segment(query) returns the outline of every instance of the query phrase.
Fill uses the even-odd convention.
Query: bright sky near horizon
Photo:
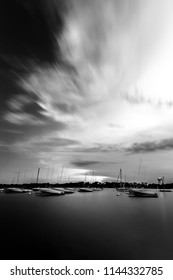
[[[2,43],[0,47],[0,97],[1,101],[0,120],[1,133],[0,142],[0,183],[34,182],[36,178],[37,168],[40,168],[40,180],[54,182],[68,180],[115,180],[121,167],[127,181],[139,181],[157,182],[157,177],[165,176],[165,182],[173,182],[172,172],[173,166],[173,51],[173,0],[69,0],[25,1],[9,1],[1,0],[0,23],[0,39]],[[139,165],[141,161],[141,167],[139,175]]]

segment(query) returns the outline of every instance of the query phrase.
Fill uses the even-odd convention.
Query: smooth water
[[[0,255],[0,259],[108,259],[173,259],[173,193],[159,193],[159,198],[139,198],[129,197],[124,193],[117,197],[117,192],[112,189],[104,189],[104,190],[91,193],[76,193],[63,196],[54,197],[50,196],[46,197],[24,194],[0,194],[0,238],[1,242]]]

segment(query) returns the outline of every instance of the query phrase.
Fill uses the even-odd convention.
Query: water
[[[124,193],[117,197],[117,192],[110,189],[104,189],[103,191],[88,193],[76,193],[58,197],[39,197],[34,195],[22,194],[0,194],[0,238],[1,242],[0,259],[121,259],[173,259],[173,193],[159,193],[159,198],[137,198],[129,197]]]

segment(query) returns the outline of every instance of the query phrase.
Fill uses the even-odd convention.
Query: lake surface
[[[117,260],[132,259],[173,259],[173,193],[159,193],[159,198],[133,198],[124,193],[117,197],[117,192],[112,189],[104,189],[104,190],[91,193],[81,193],[77,192],[68,195],[55,197],[42,197],[25,194],[0,194],[0,238],[1,242],[0,255],[0,259],[88,259],[113,259]]]

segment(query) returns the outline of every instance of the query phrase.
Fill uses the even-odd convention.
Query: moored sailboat
[[[155,192],[149,190],[141,189],[130,189],[129,192],[129,197],[156,197],[154,198],[158,197],[158,194]]]
[[[62,195],[65,193],[62,191],[49,188],[40,188],[36,193],[36,195],[45,196],[57,196]]]
[[[78,190],[80,192],[93,192],[93,190],[94,189],[90,188],[83,187]]]
[[[51,189],[63,192],[66,194],[71,194],[75,192],[75,190],[71,188],[64,188],[54,187]]]
[[[6,193],[23,193],[24,192],[23,189],[19,188],[9,187],[10,188],[5,188],[4,191]]]

